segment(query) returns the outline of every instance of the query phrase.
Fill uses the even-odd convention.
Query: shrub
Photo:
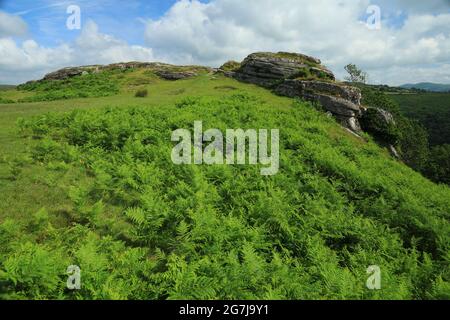
[[[402,115],[398,104],[383,92],[375,90],[362,84],[356,84],[362,90],[362,104],[370,107],[361,120],[362,127],[383,143],[391,144],[395,146],[399,149],[402,160],[412,168],[424,174],[429,155],[428,134],[426,130],[417,121],[409,119]],[[395,122],[389,124],[380,120],[379,113],[375,108],[385,110],[391,113]]]
[[[143,98],[148,96],[148,90],[146,89],[140,89],[142,90],[138,90],[135,94],[135,97],[138,97]]]
[[[369,108],[364,114],[360,120],[363,130],[372,134],[376,138],[388,144],[397,145],[399,141],[400,137],[400,133],[397,124],[393,122],[386,121],[381,112],[383,112],[375,108]]]
[[[20,99],[19,102],[34,102],[72,99],[77,98],[100,97],[110,96],[119,93],[118,75],[117,71],[105,71],[103,72],[77,76],[75,77],[63,80],[46,80],[30,82],[21,85],[17,87],[18,90],[27,91],[35,93],[34,95]]]
[[[435,181],[448,184],[450,185],[450,144],[443,144],[445,145],[434,146],[431,150],[430,160],[428,164],[427,171],[428,175]]]
[[[14,103],[14,101],[10,99],[5,99],[0,97],[0,104],[9,104]]]

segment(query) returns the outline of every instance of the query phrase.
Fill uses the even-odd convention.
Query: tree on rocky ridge
[[[344,79],[348,81],[356,83],[361,83],[365,84],[366,83],[368,78],[368,74],[362,70],[358,68],[355,64],[349,64],[344,67],[345,69],[349,74],[350,75]]]

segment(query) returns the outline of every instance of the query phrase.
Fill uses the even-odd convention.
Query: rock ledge
[[[271,89],[277,94],[290,97],[298,97],[310,101],[319,103],[329,112],[345,127],[355,132],[361,132],[359,121],[363,111],[361,104],[361,91],[357,88],[337,82],[333,73],[323,65],[319,59],[302,54],[281,52],[275,53],[262,52],[250,54],[241,64],[234,62],[228,62],[218,70],[228,76],[244,82],[251,83]]]

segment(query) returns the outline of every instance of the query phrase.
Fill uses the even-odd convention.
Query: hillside
[[[450,94],[446,93],[425,93],[421,94],[401,95],[390,95],[399,105],[402,112],[404,114],[408,117],[417,120],[426,128],[430,135],[430,143],[432,146],[444,144],[450,144]]]
[[[450,299],[450,188],[434,184],[392,157],[366,134],[358,136],[341,126],[360,111],[341,107],[356,108],[355,92],[331,80],[325,68],[302,57],[307,72],[286,81],[291,85],[302,84],[305,97],[321,98],[334,112],[345,112],[345,119],[329,117],[316,103],[277,95],[265,88],[242,82],[215,70],[193,66],[177,67],[158,64],[139,66],[131,64],[28,83],[0,94],[6,103],[0,102],[0,294],[1,299],[280,299]],[[171,133],[178,128],[192,129],[197,120],[203,120],[203,129],[280,129],[280,169],[275,176],[260,175],[261,165],[174,165],[171,159]],[[66,290],[67,268],[77,264],[82,270],[82,290]],[[382,290],[367,290],[367,267],[378,265],[382,273]],[[137,90],[147,90],[147,97],[135,97]],[[309,91],[318,81],[323,92]],[[343,96],[330,98],[331,90]],[[284,86],[284,94],[293,88]]]
[[[407,84],[400,86],[401,88],[412,89],[416,89],[428,91],[433,92],[450,92],[450,84],[446,84],[428,83],[419,83],[415,84]]]

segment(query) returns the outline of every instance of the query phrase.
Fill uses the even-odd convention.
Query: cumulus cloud
[[[145,46],[131,45],[125,40],[100,32],[99,27],[92,21],[85,22],[80,36],[73,42],[47,48],[32,40],[18,41],[14,36],[26,34],[26,25],[20,18],[0,12],[0,82],[15,83],[41,77],[45,73],[68,65],[101,64],[132,60],[143,61],[161,61],[182,64],[199,64],[218,66],[229,59],[240,60],[253,51],[289,51],[300,52],[318,57],[340,77],[344,76],[344,66],[349,63],[355,63],[367,71],[373,82],[393,84],[415,81],[449,82],[447,74],[450,58],[450,0],[431,0],[427,1],[405,0],[392,1],[384,0],[282,0],[213,0],[207,3],[196,0],[179,0],[160,18],[146,21]],[[372,4],[378,4],[381,8],[383,19],[380,30],[370,30],[365,23],[367,7]]]
[[[132,61],[149,61],[153,59],[152,49],[135,45],[130,46],[126,41],[121,40],[109,35],[100,33],[97,24],[92,21],[88,21],[85,25],[79,38],[75,41],[74,50],[74,61],[77,61],[90,64],[103,63],[110,63]]]
[[[33,40],[26,40],[19,44],[11,38],[0,38],[0,83],[18,83],[33,79],[41,78],[44,74],[63,67],[93,64],[105,64],[118,62],[135,61],[149,61],[153,60],[152,50],[144,47],[135,45],[131,46],[126,42],[100,32],[98,26],[92,21],[88,21],[84,26],[80,36],[72,43],[49,48],[41,46]]]
[[[27,32],[27,25],[20,16],[11,15],[5,12],[0,11],[0,38],[4,37],[15,36],[24,36]]]
[[[161,19],[148,21],[145,37],[148,45],[154,49],[155,56],[163,56],[169,61],[180,62],[203,63],[216,66],[228,59],[240,60],[250,52],[259,51],[275,51],[280,50],[301,52],[319,57],[341,77],[345,63],[353,62],[379,75],[377,71],[391,68],[407,70],[423,63],[443,63],[450,61],[450,11],[443,10],[448,7],[449,1],[438,0],[424,1],[403,1],[397,8],[409,13],[401,28],[390,27],[383,22],[381,30],[369,30],[362,18],[371,2],[367,0],[322,0],[310,1],[288,0],[281,1],[273,0],[216,0],[209,3],[202,3],[196,0],[180,0]],[[371,79],[397,84],[409,79],[399,74],[381,80],[376,76]],[[389,5],[381,1],[381,11]],[[440,75],[439,68],[435,68],[436,76]],[[437,15],[435,9],[440,9],[442,13]],[[438,78],[429,80],[438,81],[443,78]]]

